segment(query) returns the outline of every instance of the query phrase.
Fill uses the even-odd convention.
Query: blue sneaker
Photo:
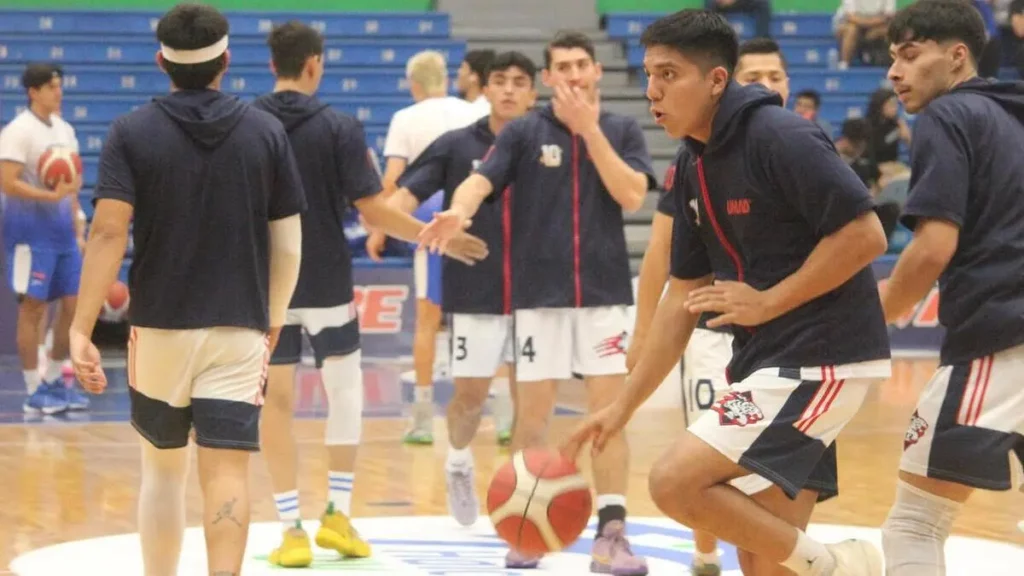
[[[66,411],[68,408],[67,394],[61,391],[66,389],[60,384],[54,384],[42,383],[33,394],[30,395],[23,404],[23,411],[32,414],[40,414],[51,415]]]
[[[89,407],[90,401],[84,392],[73,382],[70,387],[65,385],[61,378],[50,384],[55,395],[62,399],[66,404],[68,410],[84,410]]]

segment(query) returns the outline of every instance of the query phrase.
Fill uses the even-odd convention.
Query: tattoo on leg
[[[217,513],[217,515],[213,522],[214,526],[222,520],[228,520],[241,527],[242,523],[233,515],[233,508],[237,501],[237,498],[232,498],[232,500],[223,504],[223,505]],[[219,573],[214,576],[219,576]]]

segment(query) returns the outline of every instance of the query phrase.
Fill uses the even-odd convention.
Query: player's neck
[[[286,91],[296,92],[310,96],[314,94],[315,90],[311,88],[300,80],[280,79],[274,84],[273,92],[288,92]]]
[[[471,103],[477,100],[482,97],[482,91],[475,89],[471,89],[466,92],[464,98],[466,101]]]
[[[41,120],[49,124],[53,112],[47,108],[37,103],[31,103],[29,107],[30,111]]]
[[[488,124],[490,129],[493,134],[497,135],[503,128],[507,123],[506,121],[493,114],[489,116]]]
[[[954,77],[947,88],[947,91],[951,91],[961,84],[965,82],[969,81],[978,77],[977,70],[969,69]]]

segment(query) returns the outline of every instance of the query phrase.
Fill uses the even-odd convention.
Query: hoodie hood
[[[267,111],[279,119],[289,133],[317,114],[330,105],[322,103],[314,97],[294,91],[283,91],[269,94],[260,97],[254,103],[260,108]]]
[[[1024,126],[1024,82],[1002,81],[979,78],[974,78],[959,84],[950,93],[974,93],[989,98],[999,105]]]
[[[759,84],[752,84],[743,86],[731,80],[727,86],[713,120],[711,136],[707,144],[702,144],[690,138],[686,139],[690,151],[699,156],[704,152],[708,152],[726,144],[731,140],[750,114],[759,108],[766,106],[782,106],[783,102],[781,96]]]
[[[186,90],[174,92],[166,96],[155,98],[155,104],[180,127],[199,145],[208,149],[216,148],[229,136],[244,115],[247,107],[238,97],[207,89],[208,90]]]

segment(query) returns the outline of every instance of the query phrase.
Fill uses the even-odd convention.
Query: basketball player
[[[459,186],[449,209],[438,215],[423,233],[423,243],[440,250],[489,197],[511,203],[512,289],[516,343],[517,413],[511,450],[542,445],[556,396],[556,383],[580,374],[586,382],[589,408],[594,412],[610,404],[621,391],[626,373],[625,346],[629,330],[628,308],[632,303],[632,290],[624,236],[623,209],[634,211],[641,206],[648,191],[656,186],[642,130],[634,119],[601,111],[597,85],[602,74],[591,40],[579,32],[560,32],[545,49],[544,83],[555,90],[552,103],[506,125],[480,169]],[[627,575],[647,574],[646,560],[632,553],[625,535],[626,499],[630,457],[625,437],[619,433],[594,465],[599,525],[592,551],[591,571]],[[511,550],[505,564],[512,569],[536,567],[539,560]]]
[[[459,97],[478,107],[482,116],[490,113],[490,104],[484,93],[487,72],[496,54],[494,50],[484,49],[468,50],[458,70],[455,84]]]
[[[469,445],[479,426],[482,412],[493,377],[503,364],[513,362],[511,280],[506,264],[512,262],[508,241],[511,197],[506,196],[503,202],[484,206],[476,214],[468,231],[483,238],[491,250],[489,257],[471,267],[446,259],[444,270],[444,310],[450,317],[452,364],[455,392],[447,411],[449,446],[446,467],[449,511],[460,524],[470,526],[478,519],[479,502],[474,488],[473,459]],[[518,52],[505,52],[496,56],[483,80],[483,94],[491,104],[491,114],[466,127],[446,133],[433,142],[406,171],[398,181],[402,188],[390,199],[410,212],[439,189],[445,190],[445,207],[450,206],[455,189],[478,166],[499,133],[507,123],[525,114],[534,105],[536,67],[529,58]]]
[[[670,261],[674,212],[674,199],[672,194],[677,166],[687,162],[685,145],[667,171],[664,187],[652,224],[649,242],[639,273],[637,296],[637,315],[633,334],[627,354],[627,368],[633,370],[643,345],[656,309],[670,275]],[[688,426],[727,392],[726,370],[732,355],[732,336],[727,325],[712,329],[707,327],[708,314],[703,314],[700,318],[685,350],[683,358],[684,416]],[[784,107],[789,94],[788,77],[785,62],[778,45],[772,39],[758,38],[743,43],[739,48],[735,77],[740,85],[758,83],[781,95]],[[694,536],[696,551],[691,571],[696,576],[718,576],[721,572],[716,536],[696,530]]]
[[[915,234],[901,255],[881,295],[886,319],[895,323],[938,283],[941,297],[940,320],[945,329],[939,367],[923,392],[906,433],[895,502],[882,529],[887,574],[894,576],[946,575],[944,544],[962,507],[976,489],[1003,491],[1019,487],[1024,427],[1024,391],[1019,382],[1024,356],[1024,300],[1019,270],[1024,258],[1024,169],[1019,158],[1024,145],[1024,83],[980,79],[976,69],[987,39],[983,18],[971,4],[955,0],[922,0],[895,15],[888,34],[894,61],[887,75],[908,113],[917,115],[912,148],[910,189],[902,220]]]
[[[302,186],[286,131],[276,118],[218,90],[229,62],[227,19],[212,6],[181,3],[161,17],[155,32],[160,45],[156,63],[169,76],[173,91],[114,121],[102,150],[96,191],[97,205],[85,254],[80,301],[70,333],[74,372],[91,393],[101,392],[107,384],[99,352],[89,339],[110,285],[115,281],[127,246],[129,225],[134,217],[135,254],[129,280],[132,298],[128,366],[131,419],[142,443],[142,480],[139,498],[139,526],[145,575],[176,575],[185,526],[185,494],[190,456],[187,444],[191,428],[198,448],[198,472],[204,500],[203,521],[210,575],[240,575],[249,525],[249,455],[259,449],[258,425],[268,360],[283,325],[299,272],[302,239],[299,214],[306,208]]]
[[[676,169],[671,282],[649,331],[659,337],[648,341],[617,402],[585,421],[565,444],[566,454],[576,454],[584,441],[593,438],[594,452],[602,453],[610,435],[619,434],[634,412],[663,380],[686,345],[702,313],[715,314],[708,327],[731,325],[735,345],[727,376],[731,390],[684,433],[651,470],[649,482],[653,500],[663,513],[697,530],[708,531],[752,556],[755,573],[774,572],[777,564],[799,575],[881,575],[881,554],[869,543],[857,540],[826,546],[803,533],[817,498],[836,491],[833,440],[860,407],[873,384],[890,375],[889,343],[870,263],[886,250],[886,240],[867,189],[841,158],[820,128],[782,107],[781,97],[759,85],[741,86],[730,80],[739,52],[735,32],[721,17],[704,10],[685,10],[651,23],[642,36],[652,113],[670,136],[686,139],[688,160]]]
[[[448,74],[444,56],[435,51],[424,51],[413,56],[407,63],[407,77],[415,104],[396,112],[389,127],[384,148],[386,162],[383,180],[384,193],[388,198],[398,187],[398,179],[407,167],[440,135],[454,129],[465,127],[486,114],[465,100],[448,95]],[[414,403],[410,427],[403,438],[406,443],[428,445],[433,443],[433,388],[436,341],[442,320],[441,256],[420,250],[414,256],[414,281],[416,289],[416,326],[413,347],[415,376]],[[438,192],[422,206],[415,216],[427,222],[442,206],[443,194]],[[367,251],[371,258],[378,259],[384,244],[384,237],[377,231],[367,239]]]
[[[299,278],[279,342],[270,359],[266,403],[262,411],[261,438],[274,488],[274,498],[284,529],[282,545],[270,554],[270,564],[288,567],[308,567],[313,557],[308,534],[302,529],[297,484],[297,454],[292,428],[296,366],[301,358],[303,331],[308,335],[329,404],[324,439],[328,448],[328,504],[315,539],[319,545],[349,557],[368,557],[371,548],[349,523],[357,448],[360,440],[363,397],[359,328],[354,302],[351,259],[343,229],[343,217],[349,205],[353,205],[370,225],[407,241],[414,241],[424,224],[389,206],[379,194],[381,185],[377,171],[370,161],[363,128],[356,118],[337,113],[314,97],[324,72],[322,34],[304,23],[291,22],[274,28],[268,39],[276,82],[273,93],[257,99],[252,105],[281,119],[290,138],[310,210],[302,217],[303,255]],[[484,242],[476,238],[471,247],[486,255]]]
[[[19,300],[16,341],[27,393],[22,409],[28,414],[56,414],[69,409],[78,410],[88,408],[89,400],[76,386],[66,387],[62,377],[62,363],[68,356],[67,332],[76,307],[82,258],[79,245],[84,229],[80,229],[75,219],[79,211],[78,194],[82,184],[80,175],[71,181],[58,181],[53,190],[43,187],[39,164],[41,156],[51,147],[63,147],[78,152],[79,146],[74,130],[60,115],[63,73],[60,67],[50,64],[29,64],[22,75],[22,85],[28,94],[29,106],[0,131],[0,187],[4,194],[3,217],[3,239],[8,269],[8,283]],[[53,340],[44,374],[39,371],[39,346],[46,334],[45,323],[49,305],[55,301],[59,302]]]

